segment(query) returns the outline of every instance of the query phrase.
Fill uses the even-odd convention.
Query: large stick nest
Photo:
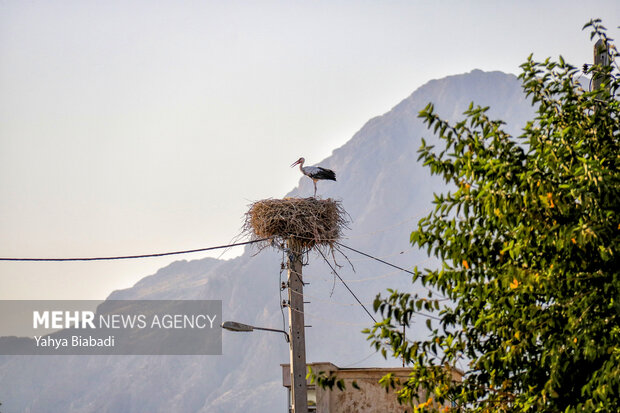
[[[347,215],[340,202],[331,199],[301,198],[285,198],[283,199],[270,199],[254,202],[245,216],[244,232],[249,233],[253,239],[269,238],[284,241],[292,240],[307,249],[317,246],[333,246],[333,243],[341,238],[342,232],[348,225]]]

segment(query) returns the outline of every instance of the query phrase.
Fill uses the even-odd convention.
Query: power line
[[[313,296],[309,295],[305,293],[301,294],[297,292],[293,293],[298,294],[305,296],[304,297],[312,299],[314,303],[314,301],[331,305],[348,306],[354,306],[359,305],[355,303],[351,303],[341,302],[337,300],[326,300]],[[441,322],[441,318],[428,314],[417,311],[413,311],[413,313],[418,315],[436,320]],[[366,305],[372,305],[371,303]],[[309,314],[308,312],[304,314]],[[312,314],[309,315],[313,316]]]
[[[134,259],[158,257],[165,256],[176,255],[207,251],[228,248],[238,246],[251,244],[268,240],[270,238],[263,238],[249,241],[218,246],[196,249],[180,251],[158,253],[138,255],[117,256],[101,257],[64,258],[10,258],[0,257],[0,261],[10,261],[33,262],[60,262],[83,261],[106,261],[111,260]]]
[[[351,283],[360,282],[374,281],[373,280],[381,279],[393,276],[397,274],[400,274],[402,272],[399,270],[395,270],[381,275],[370,277],[354,279],[347,279],[345,280]]]
[[[329,300],[325,300],[316,296],[308,295],[310,294],[303,293],[304,298],[307,298],[312,299],[312,303],[316,302],[323,303],[331,305],[348,306],[356,306],[359,304],[355,303],[351,303],[341,302],[337,300],[333,299]],[[373,304],[366,303],[366,305],[371,305]],[[297,294],[301,293],[295,292],[293,293]]]
[[[340,276],[331,264],[326,258],[322,251],[318,248],[317,250],[331,269],[333,272],[340,280],[347,289],[353,296],[360,305],[375,323],[377,323],[377,321],[369,311],[350,288],[349,287],[346,283]]]
[[[301,294],[299,292],[293,291],[293,293],[300,295],[306,298],[309,298],[320,303],[331,305],[345,306],[349,307],[352,306],[356,306],[361,302],[355,303],[350,303],[342,302],[338,300],[325,300],[320,298],[316,296],[310,295],[305,293]],[[418,311],[413,311],[413,314],[439,321],[443,320],[439,317]],[[303,314],[308,314],[311,316],[315,316],[306,312]],[[449,299],[443,299],[437,301],[444,301]],[[347,280],[345,281],[351,282],[351,280]],[[365,304],[368,305],[373,305],[371,304]]]
[[[360,251],[336,241],[335,243],[341,246],[357,253],[385,264],[392,267],[408,273],[412,275],[416,275],[413,272],[393,264],[381,259]]]
[[[382,259],[390,257],[403,256],[407,254],[409,254],[415,251],[417,251],[418,250],[412,247],[411,248],[387,255],[385,255],[381,257]],[[365,258],[361,257],[359,258],[349,259],[349,261],[354,262],[364,262],[372,260],[371,258]]]
[[[335,321],[332,317],[332,319],[325,318],[315,314],[306,311],[302,311],[289,307],[293,312],[309,317],[324,321],[328,324],[337,325],[342,325],[360,327],[367,327],[369,324],[361,323],[355,323],[343,321]]]
[[[365,361],[374,355],[378,353],[378,350],[375,350],[370,354],[362,359],[357,361],[341,367],[342,368],[349,368],[362,362]]]
[[[340,246],[348,249],[362,255],[397,269],[415,276],[415,274],[411,271],[403,268],[391,263],[358,250],[351,247],[345,245],[337,241],[333,241]],[[431,289],[429,287],[425,287],[428,291],[432,293],[437,294],[444,300],[449,300],[447,298],[437,292],[435,292]],[[431,258],[428,258],[422,262],[424,262]]]

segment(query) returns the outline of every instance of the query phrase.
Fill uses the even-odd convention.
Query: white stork
[[[317,189],[316,184],[318,180],[331,180],[336,181],[336,177],[335,172],[329,169],[324,168],[316,166],[310,166],[304,167],[303,165],[306,160],[302,157],[295,162],[290,166],[293,167],[298,164],[299,164],[301,172],[305,175],[312,179],[314,184],[314,197],[316,197],[316,191]]]

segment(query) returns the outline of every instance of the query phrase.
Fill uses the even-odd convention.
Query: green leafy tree
[[[610,65],[585,67],[587,75],[604,77],[602,89],[592,90],[579,84],[580,70],[560,58],[537,63],[529,56],[520,76],[525,91],[537,109],[536,117],[524,127],[522,135],[514,138],[502,130],[503,122],[489,119],[485,108],[470,106],[465,120],[452,125],[440,119],[429,104],[419,115],[442,141],[442,148],[437,149],[423,141],[419,157],[432,172],[441,176],[455,188],[446,194],[436,195],[434,211],[420,221],[410,241],[442,260],[440,269],[416,269],[414,278],[431,290],[426,297],[395,291],[375,299],[375,310],[381,313],[384,320],[365,332],[376,348],[397,358],[404,358],[413,369],[408,382],[395,386],[400,402],[412,404],[416,411],[519,411],[527,412],[620,411],[620,289],[618,251],[620,199],[620,133],[617,52],[598,19],[586,24],[593,36],[604,40],[610,54]],[[427,318],[428,339],[420,341],[404,340],[401,328],[422,310],[438,319]],[[419,404],[418,389],[423,389],[433,402]],[[450,369],[462,370],[462,380],[454,380]],[[388,388],[396,384],[389,376],[381,382]]]

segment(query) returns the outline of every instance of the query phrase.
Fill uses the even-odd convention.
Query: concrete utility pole
[[[306,367],[305,335],[302,266],[302,261],[303,249],[301,244],[293,239],[288,239],[288,282],[290,345],[290,360],[292,403],[292,409],[293,413],[308,413],[307,398]]]
[[[594,65],[607,66],[610,64],[610,57],[608,51],[608,47],[606,43],[600,38],[594,45]],[[605,77],[601,74],[593,74],[593,90],[598,90],[605,79]]]

